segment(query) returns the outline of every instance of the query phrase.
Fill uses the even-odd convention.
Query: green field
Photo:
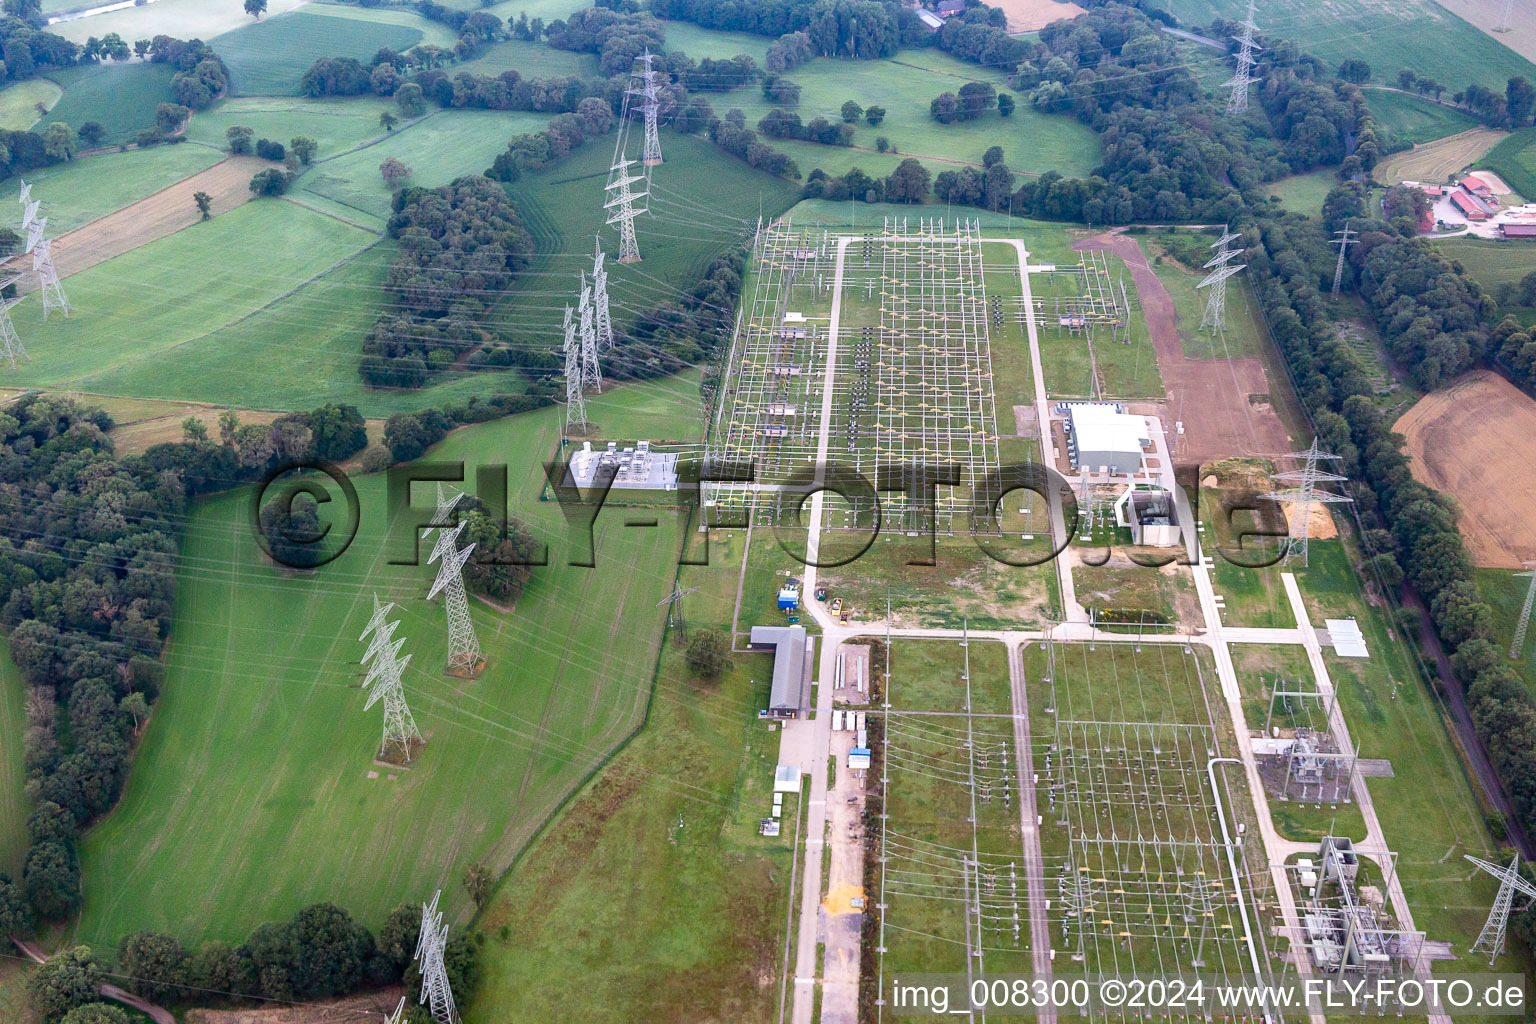
[[[331,157],[384,134],[379,124],[379,115],[386,110],[399,114],[394,101],[379,98],[315,99],[291,97],[245,97],[225,100],[193,117],[187,132],[190,141],[203,143],[222,149],[227,146],[227,128],[237,125],[252,127],[256,138],[269,138],[287,145],[293,137],[306,136],[316,140],[319,160]]]
[[[305,192],[313,193],[377,220],[379,228],[390,214],[392,196],[379,171],[380,163],[392,156],[414,171],[408,184],[432,187],[443,185],[464,174],[484,172],[515,135],[542,130],[548,123],[548,114],[468,110],[438,110],[379,139],[376,144],[364,146],[316,164],[302,176],[297,186]],[[601,140],[593,144],[593,149],[605,149]]]
[[[65,232],[138,201],[218,162],[222,155],[202,147],[183,144],[122,152],[108,151],[29,172],[24,179],[34,185],[32,196],[43,201],[42,215],[47,215],[50,235]],[[12,178],[0,183],[0,194],[10,199],[19,188],[19,180]]]
[[[1496,296],[1499,285],[1516,282],[1536,270],[1536,246],[1515,242],[1473,238],[1454,238],[1434,243],[1447,258],[1461,262],[1468,275],[1490,293]]]
[[[1475,81],[1502,92],[1508,78],[1518,75],[1536,79],[1536,66],[1488,35],[1430,0],[1338,0],[1323,7],[1309,0],[1276,0],[1262,6],[1256,18],[1262,33],[1289,38],[1334,67],[1347,58],[1360,58],[1371,65],[1375,80],[1395,83],[1398,70],[1405,67],[1444,83],[1452,93]],[[1245,0],[1170,0],[1162,6],[1180,19],[1183,27],[1207,24],[1216,16],[1239,22],[1243,16]]]
[[[447,34],[449,46],[453,36],[446,29],[408,12],[376,9],[367,10],[334,6],[318,6],[254,22],[209,41],[229,67],[231,95],[296,95],[304,72],[319,58],[345,56],[366,60],[383,46],[403,52],[424,41],[445,45],[440,37]]]
[[[683,52],[697,62],[707,57],[718,60],[731,58],[740,54],[746,54],[752,57],[761,68],[764,64],[768,47],[771,41],[768,37],[739,32],[720,31],[703,28],[690,22],[668,21],[665,26],[667,52]]]
[[[1522,196],[1536,200],[1536,126],[1513,133],[1499,142],[1479,163],[1491,169],[1501,176],[1506,184]]]
[[[779,748],[779,735],[755,717],[766,699],[769,659],[765,654],[737,655],[732,670],[716,684],[693,680],[675,643],[662,656],[646,727],[562,812],[523,856],[475,924],[487,940],[481,955],[486,977],[466,1013],[469,1020],[555,1020],[570,1017],[572,965],[581,965],[581,1020],[599,1022],[702,1020],[768,1023],[777,1004],[798,799],[787,797],[780,838],[757,836],[757,821],[769,813],[772,774]],[[708,566],[682,568],[681,584],[703,588],[688,598],[689,630],[729,627],[745,535],[727,529],[711,538]],[[754,548],[774,542],[759,533]]]
[[[638,725],[643,714],[665,613],[654,605],[671,587],[680,534],[676,517],[662,514],[658,528],[634,529],[616,514],[596,523],[597,570],[569,567],[574,549],[555,504],[540,503],[541,460],[556,444],[561,414],[550,409],[460,431],[430,454],[434,459],[465,460],[470,481],[478,464],[503,464],[512,454],[511,511],[550,544],[550,567],[538,570],[510,615],[470,602],[489,667],[472,683],[443,676],[445,634],[441,606],[424,600],[432,568],[387,564],[403,552],[384,539],[389,513],[382,474],[356,480],[363,516],[358,539],[341,559],[311,575],[279,570],[261,556],[247,524],[247,494],[238,492],[202,501],[191,510],[181,543],[175,634],[169,649],[166,680],[120,807],[83,839],[82,863],[89,900],[75,933],[79,940],[106,947],[138,927],[164,930],[187,940],[239,940],[253,927],[317,900],[333,900],[375,927],[397,902],[423,899],[441,885],[447,914],[457,928],[470,916],[459,884],[465,865],[478,860],[502,872],[541,821]],[[359,634],[374,592],[396,603],[408,655],[407,696],[427,744],[412,767],[367,778],[379,740],[380,709],[364,712],[358,686]],[[647,388],[635,386],[593,399],[594,417],[645,398]],[[418,488],[416,506],[430,508],[429,488]]]
[[[1507,654],[1530,583],[1530,579],[1517,577],[1514,570],[1502,569],[1478,569],[1475,573],[1475,580],[1480,596],[1494,608],[1494,624],[1498,638],[1497,646]],[[1532,691],[1536,695],[1536,641],[1536,633],[1529,633],[1519,659],[1510,661],[1509,665],[1520,674]]]
[[[1265,186],[1266,195],[1279,198],[1286,209],[1314,216],[1320,216],[1323,204],[1329,191],[1340,183],[1338,169],[1331,167],[1324,167],[1307,173],[1285,177]]]
[[[37,123],[42,116],[35,107],[39,102],[51,109],[63,93],[58,85],[46,79],[36,78],[17,82],[0,90],[0,128],[12,130],[25,130]]]
[[[23,858],[29,843],[25,822],[31,807],[25,792],[24,738],[26,731],[26,688],[19,671],[11,660],[8,643],[0,640],[0,871],[18,880]]]
[[[1421,97],[1387,89],[1369,89],[1365,93],[1370,111],[1377,120],[1388,127],[1395,140],[1418,144],[1428,142],[1477,127],[1479,122],[1464,112]]]
[[[507,188],[539,250],[532,268],[509,288],[498,333],[516,343],[553,347],[558,341],[563,305],[576,300],[578,271],[590,269],[595,238],[600,234],[608,254],[609,291],[616,327],[627,327],[635,315],[664,301],[675,301],[678,291],[696,283],[712,260],[736,241],[750,240],[759,212],[767,219],[785,212],[799,194],[795,184],[750,168],[702,140],[664,131],[660,139],[666,163],[653,169],[647,215],[635,221],[642,261],[624,266],[612,259],[618,239],[614,228],[605,227],[601,200],[612,157],[612,144],[605,138],[591,143],[547,171],[525,176]]]
[[[792,70],[785,75],[802,86],[800,102],[792,109],[806,124],[819,115],[840,124],[840,108],[845,100],[886,107],[886,118],[877,128],[857,121],[852,148],[766,138],[762,140],[795,158],[803,175],[818,167],[836,174],[858,165],[871,174],[887,173],[906,155],[922,157],[934,173],[970,162],[979,166],[986,148],[1001,145],[1010,169],[1037,174],[1053,169],[1067,176],[1087,176],[1100,161],[1100,144],[1091,129],[1066,116],[1040,114],[1022,101],[1009,119],[993,111],[974,121],[942,125],[930,118],[929,102],[942,92],[954,92],[969,81],[986,81],[1007,92],[1006,75],[1000,71],[963,62],[935,50],[907,50],[890,60],[860,61],[820,58]],[[718,116],[733,108],[742,109],[751,128],[773,107],[757,87],[709,97]],[[880,155],[876,150],[876,137],[886,136],[899,155]]]
[[[48,116],[48,122],[61,121],[76,129],[90,121],[99,122],[106,130],[105,140],[110,143],[130,142],[140,131],[155,128],[155,112],[158,105],[171,100],[170,81],[175,71],[170,65],[136,62],[128,64],[89,65],[60,69],[50,73],[49,77],[65,91]]]
[[[573,76],[585,79],[600,76],[596,55],[559,49],[540,43],[514,39],[499,41],[471,59],[451,65],[451,73],[470,72],[475,74],[496,75],[508,70],[516,70],[524,79]]]
[[[1263,328],[1257,320],[1253,297],[1246,285],[1236,281],[1227,288],[1227,308],[1229,313],[1226,331],[1219,338],[1199,329],[1199,317],[1206,300],[1205,292],[1196,288],[1204,272],[1191,272],[1180,267],[1157,242],[1158,236],[1154,234],[1144,238],[1154,271],[1171,295],[1176,309],[1180,338],[1185,355],[1195,359],[1259,358],[1263,347]],[[1214,241],[1214,236],[1198,235],[1202,245]]]
[[[85,388],[85,379],[109,370],[117,370],[161,352],[197,340],[283,297],[286,293],[374,240],[374,235],[280,200],[257,200],[68,278],[68,289],[74,312],[69,319],[42,322],[40,303],[35,295],[26,298],[13,314],[18,330],[26,339],[30,361],[11,379],[18,384]],[[275,379],[285,373],[272,362],[267,371]]]

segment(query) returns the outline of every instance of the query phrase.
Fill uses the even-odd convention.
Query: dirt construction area
[[[1074,18],[1083,13],[1085,9],[1074,3],[1055,0],[994,0],[992,5],[1003,10],[1007,17],[1007,26],[1010,33],[1020,33],[1037,31],[1053,21]]]
[[[207,192],[212,198],[212,212],[215,217],[253,198],[248,186],[253,174],[273,164],[256,158],[231,156],[158,192],[56,238],[51,246],[55,265],[61,277],[67,277],[197,223],[201,218],[193,199],[194,192]],[[28,273],[21,284],[23,291],[35,287],[35,279]]]
[[[1499,376],[1486,370],[1461,377],[1448,387],[1424,397],[1396,422],[1394,429],[1405,436],[1415,478],[1456,498],[1462,508],[1461,529],[1475,565],[1490,568],[1520,568],[1522,559],[1536,559],[1536,528],[1530,515],[1532,493],[1536,493],[1536,402]]]
[[[1487,128],[1476,128],[1417,146],[1394,155],[1377,165],[1373,173],[1376,180],[1384,185],[1406,180],[1434,183],[1443,182],[1477,161],[1509,133]]]
[[[1272,388],[1260,361],[1256,358],[1209,360],[1187,358],[1178,334],[1178,315],[1171,297],[1148,263],[1136,238],[1114,233],[1095,236],[1074,244],[1074,250],[1102,249],[1120,256],[1132,272],[1168,397],[1163,423],[1172,438],[1175,419],[1183,421],[1184,434],[1178,441],[1176,463],[1207,463],[1242,455],[1270,456],[1290,450],[1290,438],[1268,398]]]

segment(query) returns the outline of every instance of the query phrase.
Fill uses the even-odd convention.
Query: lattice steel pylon
[[[604,264],[605,257],[599,240],[596,248],[592,273],[593,281],[593,299],[594,327],[599,351],[607,351],[613,346],[614,338],[607,288],[607,274]]]
[[[650,168],[663,163],[658,134],[659,102],[657,83],[660,73],[650,65],[657,58],[647,51],[635,59],[643,67],[633,74],[641,80],[639,87],[625,90],[627,95],[639,97],[644,121],[644,137],[641,162],[644,167]]]
[[[1515,0],[1505,0],[1499,20],[1492,31],[1500,33],[1506,33],[1512,31]]]
[[[468,675],[474,675],[483,663],[482,653],[469,611],[463,576],[463,567],[474,551],[474,543],[460,551],[457,545],[458,538],[464,527],[463,523],[450,527],[453,507],[462,495],[456,492],[451,500],[446,499],[439,483],[438,505],[431,524],[437,531],[436,544],[427,562],[439,565],[438,574],[428,594],[429,602],[441,592],[445,595],[449,640],[447,661],[449,672]]]
[[[602,380],[597,351],[597,340],[590,289],[583,273],[580,297],[578,330],[580,350],[580,371],[581,385],[583,389],[589,388],[601,389]]]
[[[412,744],[421,742],[422,738],[404,698],[402,678],[411,656],[398,657],[405,638],[392,639],[399,622],[388,622],[387,617],[394,604],[382,604],[374,594],[372,617],[358,641],[372,637],[370,644],[362,660],[364,664],[373,661],[362,684],[363,689],[370,690],[364,711],[382,700],[384,704],[384,716],[381,753],[386,759],[392,748],[397,749],[404,763],[411,760]]]
[[[1530,899],[1536,900],[1536,888],[1518,875],[1519,855],[1517,851],[1514,858],[1508,866],[1499,865],[1471,855],[1464,855],[1466,860],[1500,880],[1500,886],[1492,908],[1482,930],[1470,950],[1473,954],[1488,953],[1490,966],[1494,965],[1497,958],[1504,950],[1507,924],[1516,891]]]
[[[51,256],[51,240],[45,237],[47,217],[32,220],[28,228],[26,251],[31,253],[42,301],[43,319],[47,319],[50,312],[55,309],[61,310],[66,318],[71,314],[72,308],[65,293]]]
[[[418,964],[422,982],[419,1004],[428,1006],[435,1024],[458,1024],[458,1018],[444,961],[447,938],[447,929],[437,908],[441,893],[439,889],[430,904],[423,904],[422,918],[417,947],[414,957]]]
[[[406,1001],[406,997],[401,997],[400,1001],[395,1010],[382,1024],[405,1024],[404,1009]]]
[[[1245,20],[1241,23],[1242,33],[1238,38],[1239,48],[1234,76],[1223,84],[1230,89],[1226,110],[1229,115],[1241,115],[1249,109],[1249,86],[1258,81],[1253,72],[1257,62],[1255,54],[1263,48],[1256,43],[1255,0],[1249,0]]]
[[[1518,660],[1524,646],[1533,609],[1536,605],[1536,571],[1527,571],[1515,574],[1516,578],[1530,578],[1531,582],[1517,624],[1509,652],[1509,657],[1513,660]],[[1522,563],[1529,569],[1536,565],[1535,561]]]
[[[1326,460],[1339,460],[1340,456],[1324,452],[1315,438],[1307,451],[1287,453],[1283,458],[1303,460],[1303,469],[1272,474],[1271,479],[1285,483],[1293,483],[1298,486],[1267,493],[1262,497],[1282,503],[1289,503],[1300,512],[1300,522],[1292,525],[1287,561],[1299,557],[1303,567],[1308,566],[1308,546],[1312,505],[1351,502],[1352,498],[1330,491],[1320,490],[1317,485],[1321,482],[1343,482],[1348,478],[1319,469],[1319,462]]]
[[[636,162],[628,159],[618,159],[617,155],[611,170],[611,179],[604,189],[611,197],[604,203],[604,209],[613,211],[606,219],[606,224],[618,226],[620,234],[620,247],[618,261],[625,264],[641,261],[634,226],[634,218],[648,210],[635,208],[635,202],[649,195],[646,191],[634,192],[630,189],[635,183],[645,180],[644,176],[630,174],[629,168]]]
[[[587,423],[582,383],[581,347],[577,337],[577,324],[568,305],[564,310],[563,339],[564,371],[566,390],[566,433],[586,433]]]
[[[1346,221],[1346,228],[1334,233],[1338,236],[1330,244],[1337,246],[1339,250],[1332,287],[1332,298],[1339,297],[1346,260],[1346,253],[1348,244],[1356,244],[1359,240],[1351,237],[1350,221]]]
[[[674,590],[670,595],[657,603],[656,607],[668,606],[668,625],[672,626],[675,622],[679,632],[681,641],[686,642],[686,622],[683,614],[682,598],[697,591],[701,588],[697,586],[683,590],[678,582],[674,579]]]
[[[17,369],[20,360],[29,358],[14,327],[10,314],[11,309],[21,301],[19,297],[0,301],[0,355],[9,360],[12,369]],[[7,287],[16,283],[20,278],[20,274],[9,274],[0,280],[0,291]]]
[[[1209,289],[1207,301],[1200,328],[1210,327],[1213,334],[1224,333],[1226,328],[1225,315],[1226,281],[1232,276],[1244,268],[1244,264],[1231,264],[1232,260],[1240,254],[1240,250],[1229,248],[1230,244],[1242,236],[1224,229],[1222,236],[1210,247],[1218,250],[1217,254],[1203,266],[1211,272],[1197,284],[1198,289]]]

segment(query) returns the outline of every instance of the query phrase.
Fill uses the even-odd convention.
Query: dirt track
[[[1536,529],[1529,518],[1530,496],[1536,492],[1536,403],[1499,375],[1478,370],[1419,400],[1393,427],[1406,438],[1414,477],[1434,488],[1452,494],[1462,508],[1461,530],[1475,565],[1492,568],[1520,568],[1522,559],[1536,558]]]
[[[1235,456],[1269,456],[1290,450],[1290,438],[1269,401],[1250,401],[1250,395],[1270,395],[1271,385],[1259,359],[1197,360],[1185,356],[1178,332],[1178,316],[1171,297],[1146,260],[1136,238],[1121,234],[1103,234],[1074,243],[1073,250],[1096,249],[1109,251],[1121,257],[1132,272],[1168,396],[1162,418],[1171,438],[1175,420],[1182,417],[1185,433],[1179,441],[1175,460],[1180,463],[1208,463]]]
[[[203,191],[212,196],[212,212],[215,217],[253,198],[247,186],[254,173],[272,164],[257,158],[232,156],[128,206],[90,222],[53,240],[52,249],[55,265],[61,277],[67,277],[199,222],[200,215],[192,199],[194,192]],[[35,276],[27,272],[20,283],[23,292],[36,288]]]

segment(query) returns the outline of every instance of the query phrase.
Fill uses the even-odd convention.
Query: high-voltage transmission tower
[[[628,96],[639,97],[644,120],[644,137],[641,164],[648,169],[663,163],[658,134],[659,100],[657,83],[660,73],[651,66],[656,57],[647,51],[635,60],[643,67],[633,73],[639,80],[638,87],[626,90]],[[648,183],[650,171],[647,170]]]
[[[1231,90],[1226,108],[1228,115],[1240,115],[1246,113],[1249,103],[1249,87],[1259,79],[1253,73],[1257,63],[1255,55],[1262,48],[1256,43],[1255,0],[1249,0],[1245,20],[1241,24],[1242,32],[1237,40],[1239,45],[1234,76],[1224,84]]]
[[[382,700],[384,705],[384,717],[380,756],[387,760],[392,749],[397,751],[402,762],[410,762],[413,744],[422,742],[422,738],[404,698],[402,676],[412,656],[398,657],[405,638],[394,640],[393,636],[399,622],[388,622],[387,615],[394,607],[393,603],[381,605],[375,593],[372,616],[359,641],[373,637],[362,660],[364,665],[373,660],[362,685],[365,690],[371,688],[364,711]]]
[[[473,543],[461,551],[456,544],[465,524],[450,526],[453,516],[453,509],[462,494],[456,491],[451,499],[446,499],[439,483],[437,508],[431,523],[437,531],[436,544],[427,562],[439,564],[438,574],[428,594],[429,601],[444,592],[449,635],[448,668],[450,672],[466,676],[476,675],[484,661],[469,611],[463,576],[463,566],[469,559],[475,547]]]
[[[1234,264],[1230,262],[1241,254],[1241,250],[1230,248],[1230,244],[1242,236],[1224,229],[1223,234],[1211,247],[1219,251],[1203,267],[1211,272],[1197,284],[1197,289],[1209,288],[1207,302],[1200,326],[1202,330],[1209,327],[1213,334],[1224,333],[1226,328],[1225,310],[1226,284],[1228,278],[1245,268],[1245,264]]]
[[[18,368],[19,360],[29,358],[16,332],[10,316],[10,310],[21,301],[20,297],[0,300],[0,354],[9,360],[12,369]],[[12,273],[0,278],[0,292],[20,280],[20,273]]]
[[[668,606],[668,626],[674,625],[674,620],[679,632],[680,641],[687,642],[686,623],[683,613],[682,598],[699,590],[698,586],[693,587],[683,590],[678,582],[674,579],[674,590],[670,595],[657,603],[656,607]]]
[[[1519,856],[1517,851],[1513,860],[1508,866],[1499,865],[1471,855],[1464,855],[1466,860],[1500,880],[1500,886],[1496,898],[1481,932],[1469,952],[1476,954],[1488,952],[1491,967],[1504,949],[1507,924],[1516,891],[1530,899],[1536,899],[1536,888],[1519,876]]]
[[[1347,245],[1356,244],[1359,240],[1351,237],[1352,231],[1347,220],[1345,228],[1335,233],[1337,237],[1330,243],[1339,249],[1332,288],[1332,297],[1337,298],[1340,293],[1341,285],[1346,262]]]
[[[1312,505],[1351,502],[1351,498],[1334,492],[1319,489],[1317,484],[1325,482],[1344,482],[1347,477],[1327,472],[1319,468],[1319,463],[1325,460],[1337,460],[1342,457],[1322,451],[1316,438],[1306,451],[1289,453],[1282,457],[1302,461],[1304,468],[1272,474],[1271,479],[1296,486],[1264,494],[1265,498],[1283,503],[1291,503],[1292,509],[1300,512],[1300,521],[1292,526],[1287,560],[1299,558],[1304,567],[1308,565],[1308,546]]]
[[[635,183],[646,180],[643,176],[631,174],[629,169],[636,161],[621,158],[622,151],[615,153],[615,160],[611,169],[611,179],[604,189],[610,196],[604,204],[605,210],[611,211],[605,223],[619,226],[620,246],[618,261],[626,264],[640,261],[633,219],[648,210],[644,208],[636,209],[635,202],[648,196],[648,191],[634,192],[630,189]],[[623,134],[621,130],[620,141],[622,145]]]
[[[405,1024],[404,1009],[406,1001],[405,997],[402,997],[397,1007],[389,1017],[384,1020],[383,1024]]]
[[[585,389],[590,387],[600,391],[602,382],[598,354],[598,347],[591,292],[583,274],[580,296],[578,329],[580,348],[580,368],[581,386]]]
[[[31,186],[23,182],[19,200],[23,208],[22,228],[26,233],[25,253],[31,253],[33,260],[33,269],[37,273],[42,302],[44,321],[48,318],[49,312],[55,309],[61,310],[67,319],[72,309],[63,288],[51,256],[51,241],[45,237],[47,218],[37,218],[40,201],[30,199]]]
[[[447,974],[444,959],[447,937],[447,929],[437,908],[441,893],[439,889],[430,904],[423,904],[422,918],[415,958],[422,978],[422,986],[419,1002],[429,1007],[434,1024],[458,1024],[458,1017]]]
[[[1499,33],[1506,33],[1512,31],[1515,0],[1505,0],[1500,18],[1493,30]]]
[[[563,339],[564,372],[566,388],[566,434],[577,433],[586,434],[587,422],[582,384],[581,348],[577,335],[577,324],[568,305],[564,310]]]
[[[1536,604],[1536,571],[1527,571],[1515,574],[1517,578],[1530,578],[1530,583],[1521,613],[1517,622],[1513,640],[1509,652],[1509,657],[1513,660],[1518,660],[1523,649],[1533,609]],[[1528,570],[1536,566],[1536,562],[1523,562]]]
[[[594,327],[599,351],[607,351],[613,346],[614,338],[607,289],[607,273],[604,267],[604,255],[599,241],[596,247],[592,274],[593,280],[593,297]]]

